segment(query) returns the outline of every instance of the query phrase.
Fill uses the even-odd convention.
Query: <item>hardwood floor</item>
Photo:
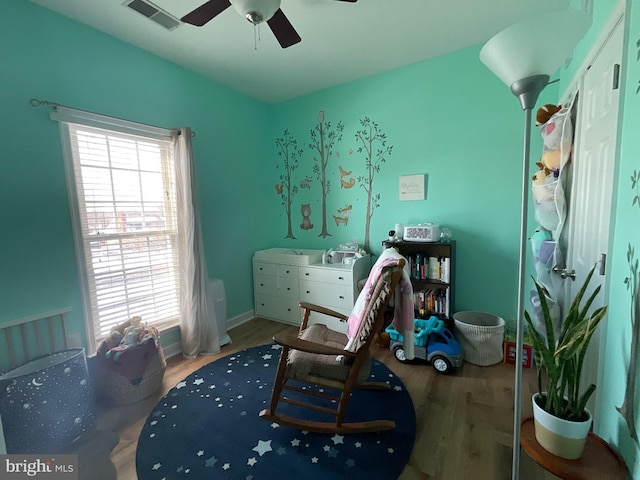
[[[501,363],[490,367],[479,367],[466,363],[451,375],[440,375],[429,364],[411,365],[398,362],[389,350],[374,346],[373,355],[388,366],[403,381],[413,400],[417,419],[417,433],[411,457],[398,480],[507,480],[511,479],[514,368]],[[297,328],[263,319],[256,319],[229,331],[233,343],[223,347],[220,354],[188,360],[179,356],[168,359],[162,389],[147,399],[128,406],[99,405],[98,428],[111,430],[117,433],[121,439],[112,452],[112,460],[117,470],[119,480],[136,480],[135,457],[138,436],[148,415],[162,396],[182,379],[205,364],[234,352],[270,342],[273,335],[282,332],[296,333]],[[558,478],[545,472],[522,451],[520,458],[520,479],[525,480],[549,480]],[[535,370],[524,369],[522,415],[531,415],[531,395],[535,389]]]

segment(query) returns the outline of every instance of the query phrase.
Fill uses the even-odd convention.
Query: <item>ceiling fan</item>
[[[255,25],[266,22],[283,49],[302,41],[301,38],[280,8],[281,0],[210,0],[194,10],[182,17],[181,21],[197,26],[203,26],[232,5],[243,16],[250,22]],[[336,0],[346,2],[354,3],[358,0]]]

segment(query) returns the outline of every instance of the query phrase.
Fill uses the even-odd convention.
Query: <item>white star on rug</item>
[[[318,458],[316,457],[312,457],[311,460],[311,462],[315,464],[316,463],[318,463]]]
[[[299,446],[300,444],[300,440],[298,439],[294,439],[291,441],[291,445],[295,447],[295,446]]]
[[[349,467],[354,467],[355,465],[355,461],[353,459],[349,459],[346,461],[346,465]]]
[[[153,426],[157,424],[158,423],[157,420],[154,420],[149,423]]]
[[[394,453],[394,449],[392,448],[388,448],[388,453]]]
[[[272,429],[279,428],[280,425],[277,423],[273,422],[271,425],[271,427]]]
[[[201,451],[198,451],[196,455],[199,456],[200,456],[204,455],[204,451],[203,450],[199,450]]]
[[[247,465],[252,466],[254,466],[257,462],[256,458],[254,457],[253,457],[249,459],[248,458]]]
[[[158,470],[161,466],[161,464],[159,463],[157,463],[153,465],[152,470]]]
[[[215,465],[218,461],[218,459],[213,456],[208,459],[206,459],[205,464],[206,467],[214,467]]]
[[[362,445],[361,442],[356,442],[355,445],[356,448],[361,448]]]
[[[223,470],[228,470],[230,468],[230,464],[229,463],[225,463],[222,467]]]
[[[266,354],[262,356],[263,361],[264,360],[268,360],[272,358],[272,355],[270,354]]]
[[[205,382],[204,381],[202,378],[201,378],[199,378],[192,383],[195,385],[199,385]]]
[[[259,440],[257,446],[252,449],[252,450],[257,452],[261,456],[270,451],[272,451],[271,442],[271,440],[267,441]]]
[[[182,381],[178,383],[175,388],[178,389],[185,387],[187,385],[185,381]]]
[[[330,439],[335,443],[333,444],[344,444],[344,436],[336,434]]]
[[[327,452],[332,448],[328,445],[325,445],[323,448],[324,451]]]
[[[394,388],[394,390],[399,391],[403,390],[402,389],[402,387],[398,385],[397,384]]]

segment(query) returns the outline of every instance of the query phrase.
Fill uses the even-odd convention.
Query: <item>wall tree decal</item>
[[[278,154],[282,159],[282,163],[284,170],[279,176],[280,183],[275,184],[276,194],[281,195],[281,202],[285,210],[287,217],[287,235],[283,238],[296,239],[292,230],[292,214],[291,207],[293,198],[298,192],[298,188],[292,176],[299,166],[299,160],[303,152],[302,148],[298,147],[297,140],[291,136],[288,130],[284,130],[282,137],[276,139],[276,146],[278,150]],[[280,165],[276,165],[276,169],[280,169]]]
[[[324,122],[324,112],[320,111],[318,115],[318,124],[310,131],[311,139],[309,147],[317,152],[317,156],[313,157],[314,162],[313,170],[321,184],[322,192],[321,196],[322,206],[322,228],[319,236],[326,237],[331,235],[327,229],[327,209],[326,205],[327,197],[330,191],[330,181],[327,177],[327,167],[329,160],[333,155],[333,150],[334,144],[342,139],[343,125],[340,121],[333,131],[330,122]]]
[[[638,351],[640,348],[640,277],[639,262],[635,255],[635,248],[629,243],[628,245],[627,260],[629,267],[629,275],[625,278],[624,282],[631,295],[630,313],[631,329],[632,334],[630,352],[629,368],[627,374],[625,393],[622,405],[616,408],[627,424],[631,436],[636,443],[640,446],[640,442],[635,424],[636,413],[635,409],[636,387],[636,378],[638,362]],[[632,206],[636,206],[640,209],[640,173],[634,169],[631,179],[631,187],[636,193],[632,200]]]
[[[371,219],[375,210],[379,205],[380,197],[379,193],[374,194],[373,184],[376,173],[379,173],[381,165],[392,152],[392,146],[387,146],[386,134],[381,131],[377,123],[372,121],[367,117],[360,120],[361,129],[356,132],[355,138],[360,144],[356,152],[365,154],[366,171],[365,175],[358,176],[357,181],[367,194],[367,204],[364,249],[370,252],[370,229]]]

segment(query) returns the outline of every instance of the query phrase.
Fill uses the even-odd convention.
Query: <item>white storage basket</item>
[[[494,315],[480,312],[468,311],[458,312],[453,315],[456,329],[456,337],[460,343],[463,349],[464,360],[470,363],[481,366],[488,366],[501,362],[503,358],[503,345],[505,322],[502,318]]]

